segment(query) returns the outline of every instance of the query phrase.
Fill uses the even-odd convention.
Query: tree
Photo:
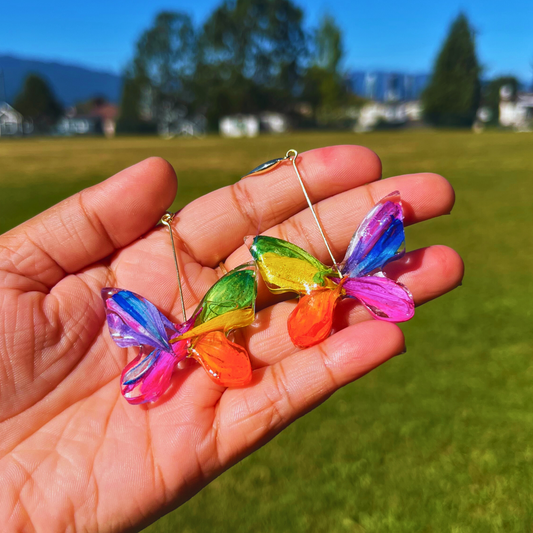
[[[449,33],[437,58],[431,80],[422,97],[425,118],[431,123],[437,126],[464,127],[470,127],[474,122],[481,98],[480,79],[480,68],[476,54],[474,33],[465,15],[461,13],[452,24]]]
[[[308,53],[305,33],[302,26],[303,11],[289,0],[227,0],[217,8],[205,23],[199,42],[199,51],[197,73],[197,93],[206,108],[212,125],[221,115],[234,112],[255,112],[266,109],[287,111],[294,102],[298,93]]]
[[[131,68],[126,71],[124,78],[124,82],[121,101],[120,112],[116,128],[118,133],[154,133],[156,130],[156,125],[149,116],[143,115],[142,109],[143,95],[143,86],[141,80],[135,76]]]
[[[316,34],[316,42],[317,64],[319,67],[331,73],[339,74],[339,64],[343,54],[342,34],[334,19],[331,15],[326,15],[322,20],[321,24]]]
[[[122,97],[121,114],[118,126],[121,131],[145,131],[152,128],[152,124],[163,119],[166,113],[178,106],[190,104],[195,99],[191,89],[192,80],[196,67],[196,34],[191,19],[187,14],[179,12],[161,12],[157,16],[152,26],[142,34],[137,43],[135,57],[126,72]]]
[[[30,74],[26,79],[21,91],[14,101],[14,107],[27,119],[32,119],[36,132],[48,132],[62,114],[62,108],[55,97],[52,90],[46,82],[42,78],[35,74]]]
[[[347,103],[348,91],[339,67],[343,54],[342,33],[332,16],[326,15],[315,33],[312,54],[312,63],[305,73],[303,81],[302,99],[311,105],[316,120],[323,123],[327,123],[335,119],[343,105]]]

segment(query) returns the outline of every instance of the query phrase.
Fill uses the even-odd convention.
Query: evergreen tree
[[[340,63],[343,54],[342,33],[332,16],[326,15],[315,33],[313,45],[312,63],[305,73],[303,80],[302,99],[311,106],[316,120],[323,124],[331,123],[336,121],[343,105],[347,104],[349,99],[347,87],[340,69]]]
[[[122,96],[120,117],[117,126],[117,131],[146,133],[155,131],[157,123],[163,120],[177,107],[193,103],[194,97],[192,93],[192,79],[196,66],[196,35],[190,18],[187,14],[179,12],[162,12],[157,15],[153,25],[142,34],[137,43],[135,57],[126,72]]]
[[[155,133],[157,126],[149,116],[143,116],[142,110],[143,88],[141,80],[135,76],[131,68],[125,72],[120,109],[120,114],[116,124],[117,133]]]
[[[422,96],[425,117],[428,122],[437,126],[458,127],[469,127],[473,124],[480,103],[481,91],[479,78],[480,74],[480,68],[476,55],[474,33],[465,15],[461,13],[453,23],[436,61],[431,81]]]
[[[331,15],[324,16],[316,34],[316,42],[317,64],[319,67],[331,73],[339,74],[339,66],[343,53],[342,34],[334,19]]]
[[[62,112],[62,108],[55,97],[52,90],[46,82],[42,78],[35,74],[29,74],[25,81],[22,90],[16,98],[14,104],[15,109],[21,113],[25,119],[32,119],[36,132],[47,132],[56,123]]]

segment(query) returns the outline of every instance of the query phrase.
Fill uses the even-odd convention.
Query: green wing
[[[232,270],[211,287],[198,306],[203,309],[196,321],[195,325],[206,322],[226,313],[238,309],[254,308],[257,293],[255,269],[249,263],[238,267]]]
[[[257,294],[256,273],[254,265],[250,263],[237,267],[224,276],[210,288],[198,306],[195,313],[199,313],[192,329],[180,337],[180,339],[192,338],[213,331],[222,331],[226,333],[235,329],[247,326],[253,322],[255,314],[255,302]]]
[[[283,240],[266,236],[257,236],[250,247],[250,251],[267,286],[273,292],[295,292],[301,294],[307,294],[314,290],[322,288],[335,288],[335,284],[327,277],[336,274],[331,268],[326,266],[304,250],[295,245]]]

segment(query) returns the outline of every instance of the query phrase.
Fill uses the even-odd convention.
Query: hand
[[[249,350],[254,370],[250,386],[226,390],[214,384],[194,361],[175,373],[171,388],[158,403],[132,407],[120,396],[119,374],[136,350],[118,349],[108,334],[100,291],[105,286],[125,288],[145,296],[175,322],[181,321],[180,305],[168,232],[163,228],[152,229],[175,197],[177,184],[173,169],[164,161],[154,157],[68,199],[0,237],[0,476],[2,483],[0,518],[4,531],[137,530],[186,501],[219,474],[269,440],[289,424],[338,390],[404,350],[403,332],[394,324],[372,320],[361,305],[342,302],[335,334],[318,346],[304,350],[295,349],[288,336],[286,322],[295,300],[274,304],[277,300],[260,282],[256,323],[237,333],[237,340]],[[247,235],[266,231],[301,246],[326,263],[328,256],[291,166],[287,164],[263,175],[246,179],[197,199],[180,212],[174,223],[188,313],[221,274],[218,264],[223,260],[228,270],[251,259],[242,239]],[[337,258],[341,260],[355,228],[376,201],[395,190],[401,190],[407,225],[451,212],[454,191],[444,178],[431,174],[401,176],[380,181],[381,166],[377,155],[362,147],[348,146],[314,150],[299,156],[299,167]],[[450,248],[436,246],[411,252],[388,267],[389,275],[407,285],[419,305],[459,285],[463,269],[460,257]]]

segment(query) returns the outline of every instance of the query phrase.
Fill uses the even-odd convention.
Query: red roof
[[[119,110],[117,106],[113,104],[107,103],[102,103],[104,104],[94,106],[90,113],[90,116],[97,117],[104,119],[110,119],[114,120],[117,118]]]

